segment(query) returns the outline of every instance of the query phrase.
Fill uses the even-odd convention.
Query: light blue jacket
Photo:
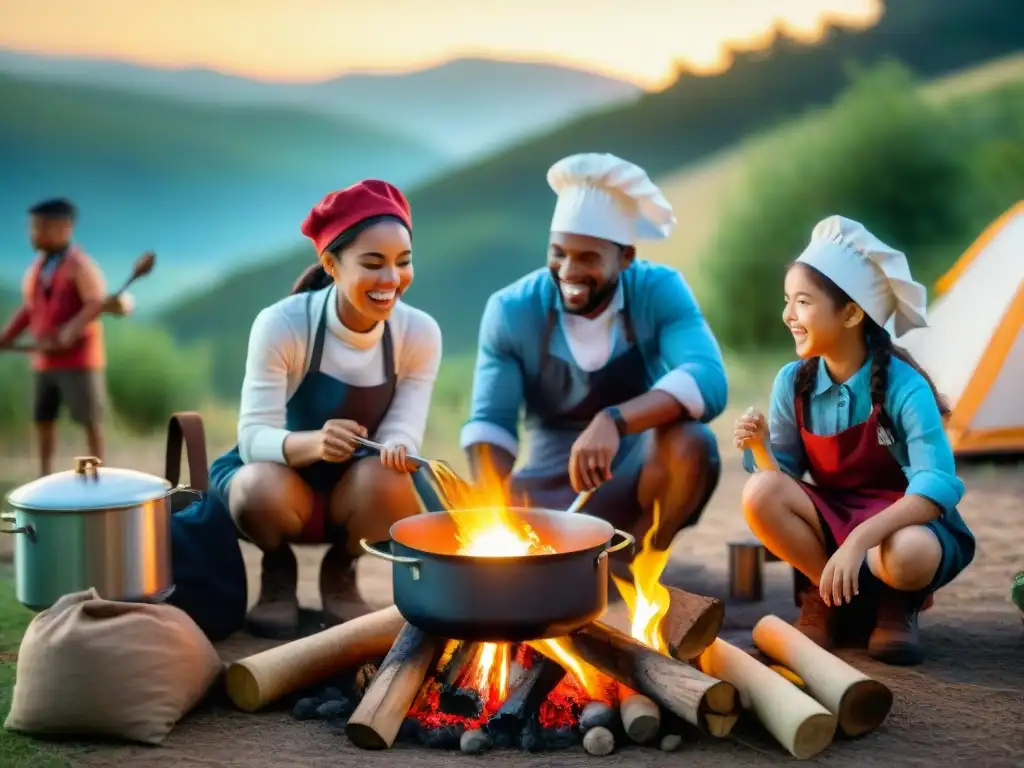
[[[515,455],[518,449],[520,410],[525,406],[528,419],[531,414],[525,399],[526,383],[538,379],[542,356],[540,346],[551,310],[563,312],[557,288],[548,268],[540,268],[492,295],[486,305],[481,323],[469,421],[462,430],[462,447],[478,443],[496,444]],[[638,259],[621,274],[619,303],[624,299],[645,364],[636,375],[644,377],[647,388],[654,388],[675,370],[687,373],[697,385],[703,404],[700,421],[709,422],[723,412],[727,399],[727,382],[721,351],[700,310],[694,294],[676,269]],[[573,360],[560,322],[552,334],[550,353],[569,361]],[[612,360],[630,348],[620,321],[612,333]]]

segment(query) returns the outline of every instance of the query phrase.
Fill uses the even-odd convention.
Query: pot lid
[[[131,470],[101,467],[102,462],[94,457],[77,457],[74,469],[39,478],[12,491],[7,498],[10,505],[20,509],[40,511],[80,511],[133,506],[166,496],[172,487],[168,481],[146,473]]]

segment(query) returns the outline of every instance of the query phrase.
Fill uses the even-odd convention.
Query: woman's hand
[[[405,445],[394,441],[390,441],[383,446],[380,455],[381,463],[386,467],[394,471],[402,473],[411,473],[418,467],[405,459],[409,451]]]
[[[828,561],[822,572],[819,582],[820,594],[826,605],[837,607],[852,600],[859,592],[859,576],[861,567],[866,557],[866,551],[850,538],[847,538]]]
[[[750,409],[735,422],[734,431],[734,444],[740,450],[751,448],[753,444],[760,443],[764,445],[769,445],[769,435],[767,421],[762,413],[753,409]]]
[[[359,445],[354,438],[358,437],[367,438],[367,429],[356,422],[345,419],[335,419],[327,421],[321,431],[321,456],[323,460],[330,462],[343,462],[350,458]]]

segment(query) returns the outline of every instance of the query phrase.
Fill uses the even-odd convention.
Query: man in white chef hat
[[[476,478],[489,471],[509,481],[513,496],[536,506],[565,510],[581,491],[594,491],[582,509],[640,537],[651,525],[656,503],[660,514],[654,545],[665,548],[682,527],[695,523],[717,483],[721,471],[716,440],[706,424],[723,412],[728,390],[721,352],[690,289],[677,270],[635,258],[638,241],[666,239],[676,225],[673,209],[643,169],[611,154],[587,153],[567,157],[551,166],[546,180],[557,195],[551,226],[546,265],[490,296],[482,317],[470,416],[460,436]],[[529,451],[521,467],[513,473],[519,450],[519,409],[524,408]]]

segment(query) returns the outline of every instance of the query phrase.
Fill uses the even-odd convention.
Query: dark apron
[[[397,380],[390,324],[386,322],[382,338],[385,379],[381,385],[366,387],[356,387],[329,376],[320,370],[327,328],[327,311],[332,303],[333,293],[328,296],[317,325],[308,371],[286,405],[286,428],[290,431],[311,431],[321,429],[327,421],[334,419],[348,419],[363,425],[371,436],[376,432],[388,411],[395,392]],[[319,461],[308,466],[294,469],[314,492],[316,500],[312,514],[296,543],[323,543],[329,539],[328,504],[332,489],[354,462],[375,453],[361,447],[345,462]],[[237,446],[217,459],[211,468],[211,485],[214,492],[220,494],[226,507],[231,479],[243,464]],[[307,316],[308,320],[313,294],[309,294],[307,300]]]
[[[795,404],[796,419],[813,484],[800,482],[814,504],[825,535],[827,553],[831,556],[859,524],[879,513],[904,496],[909,483],[906,475],[890,449],[878,442],[880,407],[875,404],[867,421],[830,436],[817,436],[807,428],[805,421],[805,398],[797,396]],[[974,559],[975,539],[956,510],[926,524],[941,543],[942,557],[929,591],[934,591],[947,584]],[[861,573],[871,579],[870,573]]]
[[[559,466],[550,466],[550,471],[530,469],[514,474],[510,490],[517,502],[552,509],[566,509],[575,498],[565,461],[561,461],[568,448],[599,412],[644,394],[649,390],[644,357],[637,341],[624,291],[622,317],[628,348],[601,368],[593,372],[584,371],[576,364],[551,353],[551,342],[558,320],[556,308],[549,309],[546,328],[541,341],[541,359],[537,377],[526,385],[525,396],[531,427],[531,454],[559,456]],[[612,466],[613,478],[598,489],[587,503],[585,512],[607,520],[617,527],[628,527],[643,514],[637,498],[637,487],[649,439],[649,435],[629,435],[623,438]]]

